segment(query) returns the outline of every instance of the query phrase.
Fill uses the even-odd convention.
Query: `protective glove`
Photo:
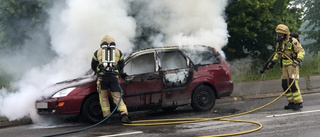
[[[297,58],[298,59],[294,60],[292,64],[294,68],[295,68],[300,65],[301,61],[301,59]]]
[[[126,78],[128,75],[125,73],[121,73],[120,75],[122,78]]]
[[[276,62],[272,61],[270,61],[267,66],[266,69],[267,70],[268,70],[272,69],[274,65]]]

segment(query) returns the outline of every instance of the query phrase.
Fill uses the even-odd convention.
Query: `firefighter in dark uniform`
[[[110,89],[112,98],[115,103],[119,102],[120,96],[120,87],[118,79],[119,75],[119,72],[123,70],[124,64],[124,58],[121,51],[114,47],[116,46],[114,38],[108,35],[107,35],[102,38],[102,39],[100,43],[100,47],[94,54],[92,59],[91,66],[92,70],[94,70],[98,77],[97,78],[97,90],[99,94],[99,98],[101,107],[103,114],[104,118],[110,114],[110,106],[108,98],[108,89]],[[128,113],[127,108],[125,104],[121,98],[121,100],[117,110],[120,111],[121,115],[121,122],[124,123],[131,123],[131,121],[128,117]],[[106,122],[110,123],[110,119]]]
[[[281,60],[282,64],[282,87],[285,91],[294,80],[294,84],[291,87],[286,93],[286,97],[289,103],[288,105],[283,108],[285,109],[289,109],[298,110],[303,107],[302,105],[303,101],[298,84],[299,76],[299,66],[302,61],[303,57],[304,59],[305,52],[303,48],[297,39],[291,36],[290,37],[290,32],[288,27],[286,25],[280,24],[276,27],[276,29],[275,30],[277,34],[277,42],[276,47],[278,51],[280,51],[289,57],[291,58],[289,59],[285,56],[279,53],[280,54],[275,54],[275,55],[272,60],[268,65],[267,69],[271,69],[275,63],[276,61]]]

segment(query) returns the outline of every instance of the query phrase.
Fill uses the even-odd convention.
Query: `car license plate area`
[[[44,109],[48,108],[48,103],[44,102],[38,102],[37,104],[36,102],[36,107],[39,109]]]

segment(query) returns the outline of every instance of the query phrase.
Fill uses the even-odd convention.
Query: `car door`
[[[158,67],[159,67],[157,62],[155,60],[155,55],[153,51],[152,53],[148,53],[137,56],[134,57],[127,62],[124,68],[124,72],[128,75],[125,79],[124,87],[127,106],[132,108],[134,109],[138,109],[143,106],[150,104],[159,104],[162,100],[160,91],[163,89],[161,78],[159,75]]]
[[[190,98],[190,95],[185,93],[184,91],[186,87],[186,86],[192,79],[193,73],[193,69],[190,69],[190,62],[189,58],[184,55],[180,50],[172,50],[168,51],[161,51],[157,52],[157,55],[160,60],[160,71],[162,75],[163,73],[163,81],[164,89],[162,93],[164,103],[163,106],[174,105],[178,104],[182,101],[186,101],[186,99]]]

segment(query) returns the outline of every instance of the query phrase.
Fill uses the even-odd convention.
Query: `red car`
[[[228,64],[214,48],[206,46],[180,47],[173,46],[169,47],[153,48],[135,51],[128,56],[125,60],[124,72],[128,75],[124,78],[118,78],[123,91],[123,98],[129,111],[154,109],[173,110],[179,106],[191,104],[192,108],[197,111],[206,111],[211,109],[215,104],[215,99],[226,96],[230,96],[233,90],[233,82],[231,81],[230,70]],[[48,98],[36,101],[37,110],[39,115],[64,115],[71,114],[80,115],[90,122],[95,123],[102,119],[102,114],[96,89],[96,77],[91,70],[91,74],[77,79],[61,82],[53,86],[49,90],[56,90],[55,94]]]

